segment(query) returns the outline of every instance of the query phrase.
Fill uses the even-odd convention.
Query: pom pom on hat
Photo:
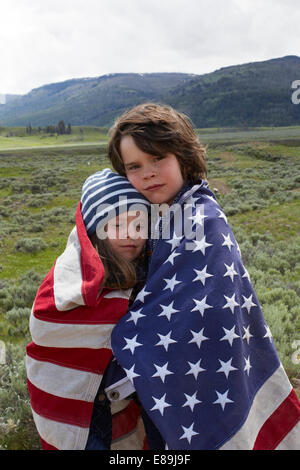
[[[95,232],[99,224],[107,223],[108,220],[130,210],[139,211],[150,211],[150,203],[143,195],[136,190],[126,178],[107,168],[88,177],[82,188],[81,207],[81,211],[88,235],[90,235]]]

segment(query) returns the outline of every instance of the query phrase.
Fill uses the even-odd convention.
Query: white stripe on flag
[[[299,421],[280,443],[276,448],[275,450],[300,450],[300,421]]]
[[[68,239],[67,245],[65,250],[56,261],[54,269],[54,296],[56,308],[60,311],[64,311],[72,309],[80,305],[85,305],[81,292],[82,279],[80,258],[81,250],[76,227],[74,227]]]
[[[115,325],[113,324],[76,324],[56,323],[39,320],[32,314],[30,317],[30,330],[33,342],[40,346],[49,347],[80,348],[89,348],[93,349],[106,348],[111,349],[111,344],[110,340],[112,331]]]
[[[96,374],[89,372],[62,366],[49,362],[39,361],[27,355],[26,358],[26,365],[27,375],[30,382],[38,388],[50,394],[64,398],[93,402],[102,379],[102,375]]]
[[[257,393],[254,399],[248,416],[245,422],[238,432],[234,434],[232,438],[223,445],[219,450],[251,450],[253,447],[258,434],[263,425],[272,414],[291,392],[292,387],[281,364],[277,369],[262,386]]]
[[[84,450],[85,448],[89,432],[89,428],[84,428],[59,422],[42,417],[32,410],[34,421],[38,432],[42,439],[52,446],[60,450]]]
[[[113,290],[102,297],[105,298],[118,298],[129,299],[132,291],[133,290],[131,287],[130,289],[124,290]]]

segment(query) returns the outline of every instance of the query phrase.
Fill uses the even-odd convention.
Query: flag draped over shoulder
[[[243,265],[238,245],[225,216],[205,181],[186,192],[175,207],[171,206],[168,215],[173,211],[168,226],[170,236],[164,237],[164,229],[156,242],[145,287],[138,295],[129,312],[119,321],[112,334],[112,349],[117,359],[133,382],[142,403],[150,417],[160,431],[169,449],[295,449],[300,447],[300,410],[299,401],[289,381],[277,355],[270,329],[266,323],[247,271]],[[190,210],[188,218],[181,216]]]
[[[103,289],[99,295],[104,276],[104,269],[101,261],[89,239],[83,222],[79,203],[76,215],[76,225],[70,234],[66,248],[47,275],[37,293],[30,317],[30,331],[33,339],[26,349],[26,363],[28,388],[33,416],[44,449],[75,450],[84,450],[87,441],[94,402],[105,370],[112,356],[110,340],[112,331],[116,323],[127,311],[130,292],[108,289]],[[133,401],[124,400],[112,405],[112,449],[142,449],[144,445],[144,430],[140,425],[141,421],[139,408]]]

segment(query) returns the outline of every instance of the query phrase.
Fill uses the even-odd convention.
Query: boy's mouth
[[[145,189],[145,190],[150,191],[158,189],[162,187],[163,186],[165,185],[161,184],[154,184],[156,185],[152,185],[146,188]]]

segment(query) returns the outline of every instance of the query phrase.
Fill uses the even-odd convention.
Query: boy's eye
[[[139,166],[137,165],[132,165],[128,167],[127,166],[127,171],[129,171],[134,170],[139,168]]]

